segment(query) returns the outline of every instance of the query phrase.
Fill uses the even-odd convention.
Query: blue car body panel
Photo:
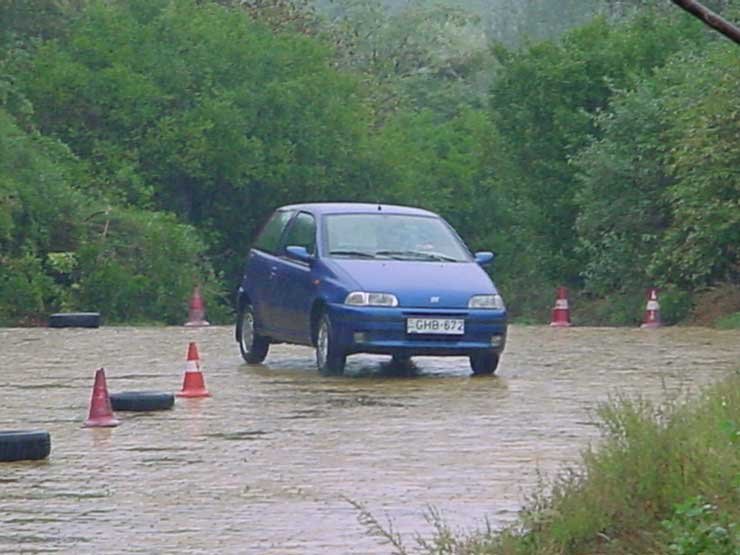
[[[507,315],[505,310],[467,308],[470,296],[496,294],[497,290],[485,271],[476,263],[466,250],[469,260],[458,262],[399,260],[387,258],[367,259],[329,257],[325,251],[325,217],[330,214],[378,213],[378,205],[330,203],[294,205],[283,209],[312,215],[316,222],[316,255],[309,261],[298,260],[284,252],[273,254],[254,248],[250,249],[238,301],[240,306],[250,302],[254,309],[256,331],[273,341],[310,345],[314,343],[317,310],[329,314],[338,344],[345,354],[365,352],[385,354],[422,355],[469,355],[484,351],[502,352],[506,343]],[[465,330],[462,335],[408,334],[406,327],[408,317],[451,318],[464,319]],[[391,293],[399,299],[397,307],[355,306],[343,304],[351,291],[365,291]],[[433,213],[420,209],[382,205],[382,214],[405,214],[441,219]],[[283,232],[283,240],[290,227],[289,223]]]

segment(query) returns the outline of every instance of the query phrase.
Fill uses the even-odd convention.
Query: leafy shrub
[[[660,299],[661,317],[663,322],[669,324],[674,324],[686,319],[689,315],[693,306],[693,301],[691,293],[680,289],[672,288],[660,292],[659,301]]]
[[[0,267],[0,324],[21,323],[25,324],[40,323],[44,318],[48,307],[57,292],[52,279],[45,274],[40,260],[31,253],[27,253],[17,258],[4,259]]]
[[[641,321],[645,305],[644,291],[633,289],[625,291],[612,293],[602,298],[596,298],[586,295],[576,299],[573,304],[573,320],[580,324],[606,326],[637,326]]]
[[[740,312],[737,312],[721,318],[717,320],[715,324],[717,328],[722,329],[740,329]]]
[[[215,301],[219,293],[212,270],[202,257],[205,247],[199,236],[192,227],[179,223],[174,216],[162,213],[115,209],[106,214],[101,214],[95,222],[99,233],[95,239],[87,242],[78,252],[79,266],[76,280],[79,285],[78,302],[80,308],[99,311],[110,321],[155,321],[173,324],[184,322],[187,312],[187,302],[196,284],[201,282],[205,299]],[[222,320],[225,314],[218,312],[217,303],[213,302],[213,318]]]
[[[729,514],[721,511],[714,505],[708,502],[701,496],[695,496],[676,506],[673,517],[661,523],[669,535],[669,551],[675,555],[736,555],[740,540],[737,523],[731,521]]]

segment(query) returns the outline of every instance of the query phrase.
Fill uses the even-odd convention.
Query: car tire
[[[167,410],[171,409],[174,405],[174,395],[171,393],[152,391],[129,392],[111,393],[110,398],[113,411],[121,411],[144,412]]]
[[[11,462],[25,460],[39,460],[47,458],[50,452],[51,446],[50,434],[46,431],[38,430],[32,431],[0,431],[0,462]]]
[[[239,347],[243,359],[250,364],[258,364],[264,361],[267,355],[270,343],[268,338],[258,334],[255,331],[255,321],[254,312],[252,306],[248,304],[238,313],[237,326]]]
[[[474,375],[478,376],[481,375],[490,375],[494,374],[498,366],[499,360],[499,355],[493,352],[483,352],[469,356],[470,365]]]
[[[321,375],[342,375],[344,370],[347,355],[337,348],[334,330],[328,314],[323,314],[320,319],[316,337],[316,357],[317,367]]]
[[[100,325],[101,314],[97,312],[81,312],[79,313],[58,313],[50,315],[48,322],[48,327],[53,328],[66,328],[71,327],[94,328],[98,328]]]
[[[411,356],[407,355],[399,354],[393,354],[391,360],[391,366],[395,368],[406,368],[411,366]]]

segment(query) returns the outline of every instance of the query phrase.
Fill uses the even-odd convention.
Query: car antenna
[[[379,201],[377,204],[378,205],[377,208],[378,211],[382,211],[382,207]]]

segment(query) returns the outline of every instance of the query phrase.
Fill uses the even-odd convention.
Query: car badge
[[[430,302],[433,303],[439,303],[440,299],[440,297],[438,296],[434,296],[430,297]]]

